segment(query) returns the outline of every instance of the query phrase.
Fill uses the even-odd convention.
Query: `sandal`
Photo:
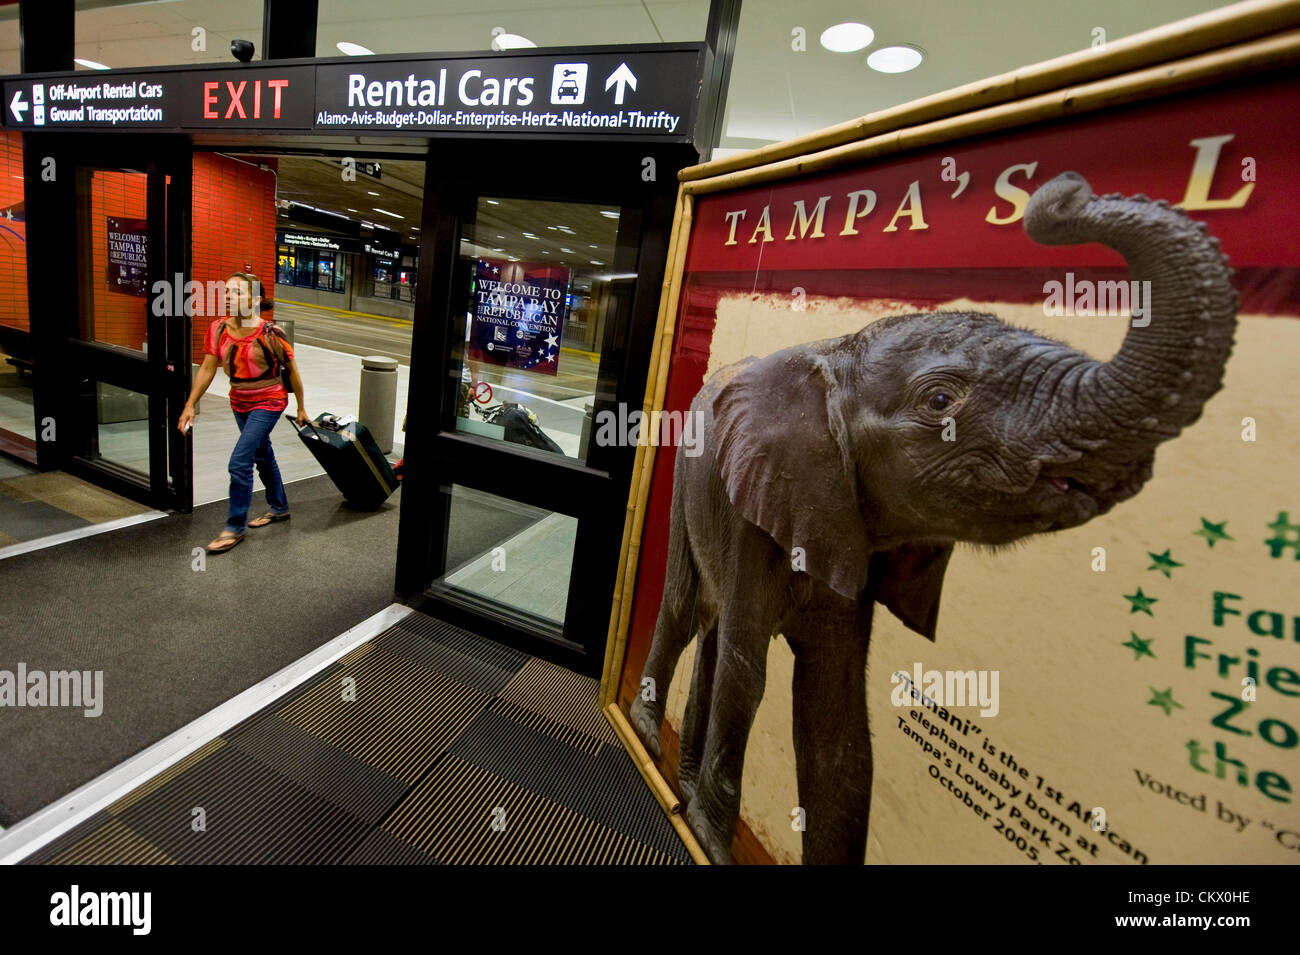
[[[261,527],[271,523],[288,520],[291,517],[289,512],[278,514],[269,511],[260,517],[248,521],[246,526],[253,527]]]
[[[223,530],[214,540],[207,545],[206,551],[210,553],[219,553],[227,551],[235,546],[243,539],[244,535]]]

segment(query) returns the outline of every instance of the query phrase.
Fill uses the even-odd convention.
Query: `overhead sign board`
[[[618,138],[691,142],[707,53],[701,44],[428,56],[415,58],[371,57],[279,66],[233,64],[216,67],[97,71],[10,79],[3,82],[4,124],[6,128],[43,131],[116,129],[196,132],[222,130],[395,133]]]

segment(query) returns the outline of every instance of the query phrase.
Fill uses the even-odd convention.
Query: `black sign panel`
[[[351,58],[310,65],[267,66],[234,64],[218,67],[99,71],[8,80],[3,83],[3,111],[5,127],[39,131],[117,129],[197,132],[226,129],[239,130],[493,135],[497,136],[610,137],[674,141],[692,141],[706,53],[701,44],[646,47],[598,47],[488,55],[472,54],[410,58]]]
[[[37,130],[114,128],[159,130],[223,128],[256,129],[309,128],[314,87],[314,68],[306,67],[235,70],[138,72],[109,71],[4,83],[5,126]]]
[[[553,54],[383,63],[358,62],[317,68],[315,128],[355,131],[414,129],[422,132],[533,133],[689,138],[699,84],[691,81],[698,67],[698,50],[632,55],[624,53]]]
[[[362,242],[357,239],[340,236],[330,236],[309,232],[293,230],[277,230],[277,244],[331,251],[357,252],[361,251]]]

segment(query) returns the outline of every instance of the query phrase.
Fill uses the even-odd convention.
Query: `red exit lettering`
[[[233,82],[208,81],[203,83],[203,118],[212,120],[236,118],[245,119],[263,119],[262,97],[264,85],[272,99],[271,118],[280,119],[282,110],[282,92],[289,84],[288,79],[273,79]],[[220,109],[223,94],[226,101],[224,115]],[[246,109],[246,97],[251,97],[251,106]]]

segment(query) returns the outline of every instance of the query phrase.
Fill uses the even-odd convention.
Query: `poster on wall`
[[[1062,864],[1300,864],[1300,440],[1290,390],[1300,349],[1300,247],[1283,241],[1300,211],[1295,142],[1274,118],[1300,111],[1295,83],[1256,80],[946,144],[805,176],[701,194],[694,205],[662,412],[697,417],[704,444],[692,454],[661,441],[650,482],[616,702],[682,802],[683,816],[709,858],[720,861]]]
[[[474,306],[469,342],[469,356],[472,360],[556,376],[564,322],[567,315],[567,294],[570,278],[570,269],[542,264],[481,259],[475,263]]]
[[[124,218],[108,216],[107,221],[107,248],[108,254],[107,283],[111,291],[143,297],[147,294],[147,219]]]

